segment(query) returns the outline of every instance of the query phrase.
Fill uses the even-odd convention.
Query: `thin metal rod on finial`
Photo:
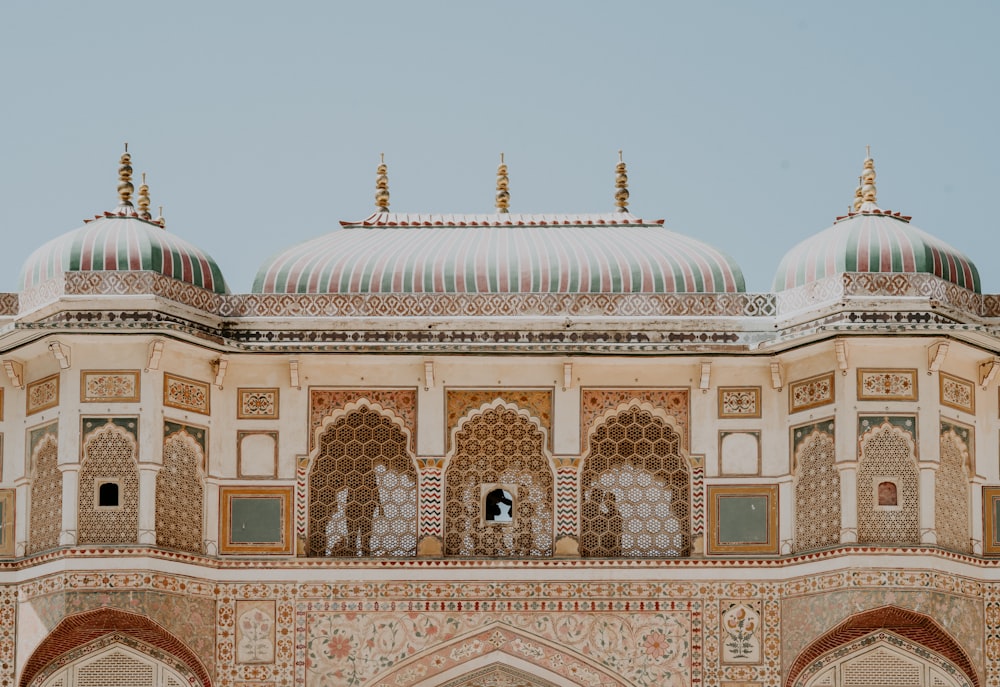
[[[127,140],[124,144],[124,152],[128,153],[128,143]]]
[[[624,150],[620,149],[618,151],[619,162],[623,162],[623,151]]]

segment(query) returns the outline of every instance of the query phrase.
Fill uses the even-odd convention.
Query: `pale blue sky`
[[[613,210],[614,168],[621,147],[630,169],[632,212],[723,248],[740,262],[750,291],[767,291],[781,255],[795,243],[829,226],[849,206],[868,142],[876,162],[880,206],[912,215],[914,224],[952,243],[978,262],[986,292],[1000,292],[1000,235],[992,204],[1000,185],[1000,39],[1000,3],[990,2],[424,2],[9,2],[0,5],[0,203],[4,249],[0,253],[0,291],[15,290],[21,263],[35,247],[116,204],[116,168],[123,141],[129,141],[135,172],[147,171],[154,207],[163,203],[170,230],[202,247],[218,261],[233,292],[247,292],[259,265],[272,253],[372,212],[377,154],[386,152],[393,212],[492,212],[498,153],[506,152],[514,212],[600,212]]]

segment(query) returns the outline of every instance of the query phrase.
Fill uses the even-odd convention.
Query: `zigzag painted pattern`
[[[420,486],[419,536],[442,536],[443,499],[442,470],[436,467],[422,469],[420,476]]]
[[[296,472],[295,497],[295,525],[297,536],[303,539],[307,536],[307,491],[306,491],[308,472],[308,460],[303,460],[299,459]]]
[[[703,535],[705,528],[705,503],[704,470],[704,466],[693,466],[691,474],[692,476],[692,494],[691,517],[692,535],[696,536]]]
[[[557,536],[575,536],[577,532],[577,491],[578,471],[576,467],[561,467],[556,470],[556,528]]]

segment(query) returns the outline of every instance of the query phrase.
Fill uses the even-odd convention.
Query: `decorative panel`
[[[858,542],[862,544],[895,545],[913,545],[919,543],[919,479],[916,454],[915,419],[911,416],[873,417],[862,415],[859,419],[859,465],[857,474]]]
[[[778,554],[777,524],[778,502],[778,487],[774,485],[708,485],[709,523],[708,554]]]
[[[238,419],[279,419],[279,388],[238,388],[238,404],[237,415]]]
[[[403,424],[409,432],[410,442],[409,446],[411,451],[416,452],[417,426],[416,416],[417,404],[417,396],[415,388],[395,389],[347,389],[309,388],[309,448],[310,452],[316,448],[317,430],[323,425],[324,419],[328,417],[336,410],[345,408],[349,404],[366,401],[370,404],[379,406],[390,411],[402,420]]]
[[[138,370],[81,370],[80,395],[81,402],[138,402],[140,398],[140,378]]]
[[[15,551],[15,505],[16,489],[0,489],[0,557],[10,557],[14,555]]]
[[[156,541],[158,546],[196,553],[203,553],[204,493],[204,472],[205,466],[204,443],[204,429],[165,423],[163,449],[163,465],[156,475],[156,510],[155,517]]]
[[[164,372],[164,393],[163,402],[165,406],[206,414],[210,414],[210,385],[200,381],[177,376]]]
[[[29,459],[31,486],[29,504],[29,530],[28,552],[33,553],[58,547],[62,521],[62,474],[58,467],[58,424],[54,422],[28,431]]]
[[[292,527],[293,486],[267,486],[251,487],[221,486],[220,492],[221,528],[219,546],[220,554],[291,554],[293,550]]]
[[[238,476],[242,478],[277,478],[278,446],[278,432],[267,430],[238,430],[237,435],[237,450]]]
[[[858,400],[890,400],[913,401],[918,400],[917,377],[917,369],[857,369]]]
[[[362,405],[328,425],[319,438],[319,449],[309,473],[308,483],[309,515],[308,556],[364,557],[415,556],[417,537],[417,476],[414,462],[407,450],[407,436],[402,427],[390,417],[369,406]]]
[[[835,399],[835,392],[834,373],[830,372],[813,377],[789,383],[789,412],[797,412],[834,403]]]
[[[763,659],[762,640],[763,634],[762,607],[761,600],[721,600],[720,605],[720,628],[719,637],[722,648],[721,659],[722,664],[760,664]]]
[[[57,374],[26,384],[26,414],[31,415],[59,405],[59,375]]]
[[[719,451],[720,473],[727,476],[740,476],[759,475],[761,468],[761,431],[755,430],[730,431],[724,430],[719,432]]]
[[[942,419],[940,429],[940,467],[935,473],[935,525],[937,545],[954,551],[969,552],[971,547],[970,516],[970,483],[973,428]]]
[[[275,611],[276,602],[272,600],[245,600],[241,599],[236,601],[235,636],[236,653],[235,660],[237,664],[270,664],[274,662],[275,654],[275,636],[276,632]]]
[[[680,436],[676,429],[647,409],[634,404],[607,418],[590,436],[590,452],[585,459],[580,486],[582,506],[580,541],[580,555],[586,557],[675,557],[689,555],[691,542],[691,478],[689,466],[681,450]]]
[[[983,486],[984,533],[984,553],[989,556],[1000,556],[1000,486]]]
[[[761,387],[718,387],[718,418],[761,418]]]
[[[676,421],[682,441],[682,448],[689,451],[690,443],[690,390],[686,388],[642,389],[581,388],[581,450],[587,451],[589,435],[600,418],[616,408],[634,402],[647,403],[654,408],[660,409]]]
[[[943,373],[939,373],[940,404],[975,415],[975,386],[973,382]]]
[[[529,418],[527,412],[495,402],[494,406],[466,420],[455,434],[455,452],[448,462],[444,476],[445,488],[445,517],[444,550],[446,555],[463,556],[534,557],[553,554],[554,478],[550,463],[543,450],[543,435],[536,419]],[[488,522],[484,519],[479,495],[484,484],[511,486],[513,520],[507,523]]]
[[[839,544],[841,528],[841,486],[840,475],[835,463],[836,455],[834,420],[826,420],[792,428],[792,446],[795,501],[795,551],[805,551]]]
[[[447,434],[446,452],[452,449],[452,430],[462,418],[472,411],[499,400],[514,405],[527,411],[545,430],[550,451],[553,445],[552,426],[553,391],[549,389],[525,390],[503,389],[448,389],[446,391],[446,422]]]
[[[82,418],[82,455],[79,476],[78,509],[78,544],[130,544],[138,542],[139,475],[138,470],[138,418]],[[98,495],[101,484],[117,483],[117,494],[114,506],[105,506],[99,502]]]

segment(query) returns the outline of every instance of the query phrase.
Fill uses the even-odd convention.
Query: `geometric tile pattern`
[[[969,523],[970,519],[970,447],[967,443],[970,432],[968,428],[959,427],[942,421],[940,435],[940,465],[935,474],[935,530],[938,545],[954,551],[969,552],[971,547]]]
[[[205,463],[203,449],[196,439],[182,429],[165,437],[163,447],[163,464],[156,477],[155,515],[156,542],[158,546],[196,553],[203,553],[204,489],[202,467]]]
[[[447,438],[446,453],[452,450],[452,431],[461,419],[471,411],[476,410],[497,400],[514,405],[527,411],[546,431],[549,449],[552,450],[552,412],[553,390],[519,390],[513,389],[489,390],[446,389],[446,416]]]
[[[685,388],[679,389],[620,389],[582,388],[581,393],[581,412],[580,416],[581,438],[581,450],[586,452],[590,435],[598,417],[615,408],[636,401],[649,404],[654,408],[662,410],[675,421],[680,433],[682,444],[681,448],[687,450],[690,445],[689,410],[689,390]]]
[[[390,411],[402,421],[404,426],[409,430],[410,450],[415,452],[417,431],[416,418],[416,390],[412,388],[404,389],[345,389],[309,388],[309,425],[308,429],[310,454],[316,447],[316,430],[322,426],[324,419],[330,416],[334,411],[365,399],[371,404],[378,405]]]
[[[62,525],[62,474],[58,467],[58,425],[54,423],[31,432],[32,463],[29,514],[28,553],[34,553],[58,547]]]
[[[834,425],[833,420],[793,429],[795,476],[795,551],[806,551],[835,545],[840,542],[841,517],[840,475],[835,465]]]
[[[424,466],[420,472],[419,501],[420,507],[418,515],[419,521],[419,528],[418,537],[432,536],[441,538],[443,525],[443,469],[435,466]],[[575,527],[571,532],[575,531]]]
[[[864,544],[915,545],[919,543],[918,472],[912,433],[886,421],[880,424],[875,424],[859,438],[860,458],[857,476],[858,501],[858,542]]]
[[[136,419],[123,418],[117,422],[111,420],[91,431],[83,439],[83,455],[79,476],[78,509],[78,543],[83,544],[137,543],[138,539],[138,500],[139,496],[138,449],[135,432]],[[98,484],[112,479],[118,482],[116,504],[113,508],[99,507],[97,494]],[[84,419],[84,427],[95,425],[100,421],[96,419]],[[132,432],[120,425],[132,425]]]

